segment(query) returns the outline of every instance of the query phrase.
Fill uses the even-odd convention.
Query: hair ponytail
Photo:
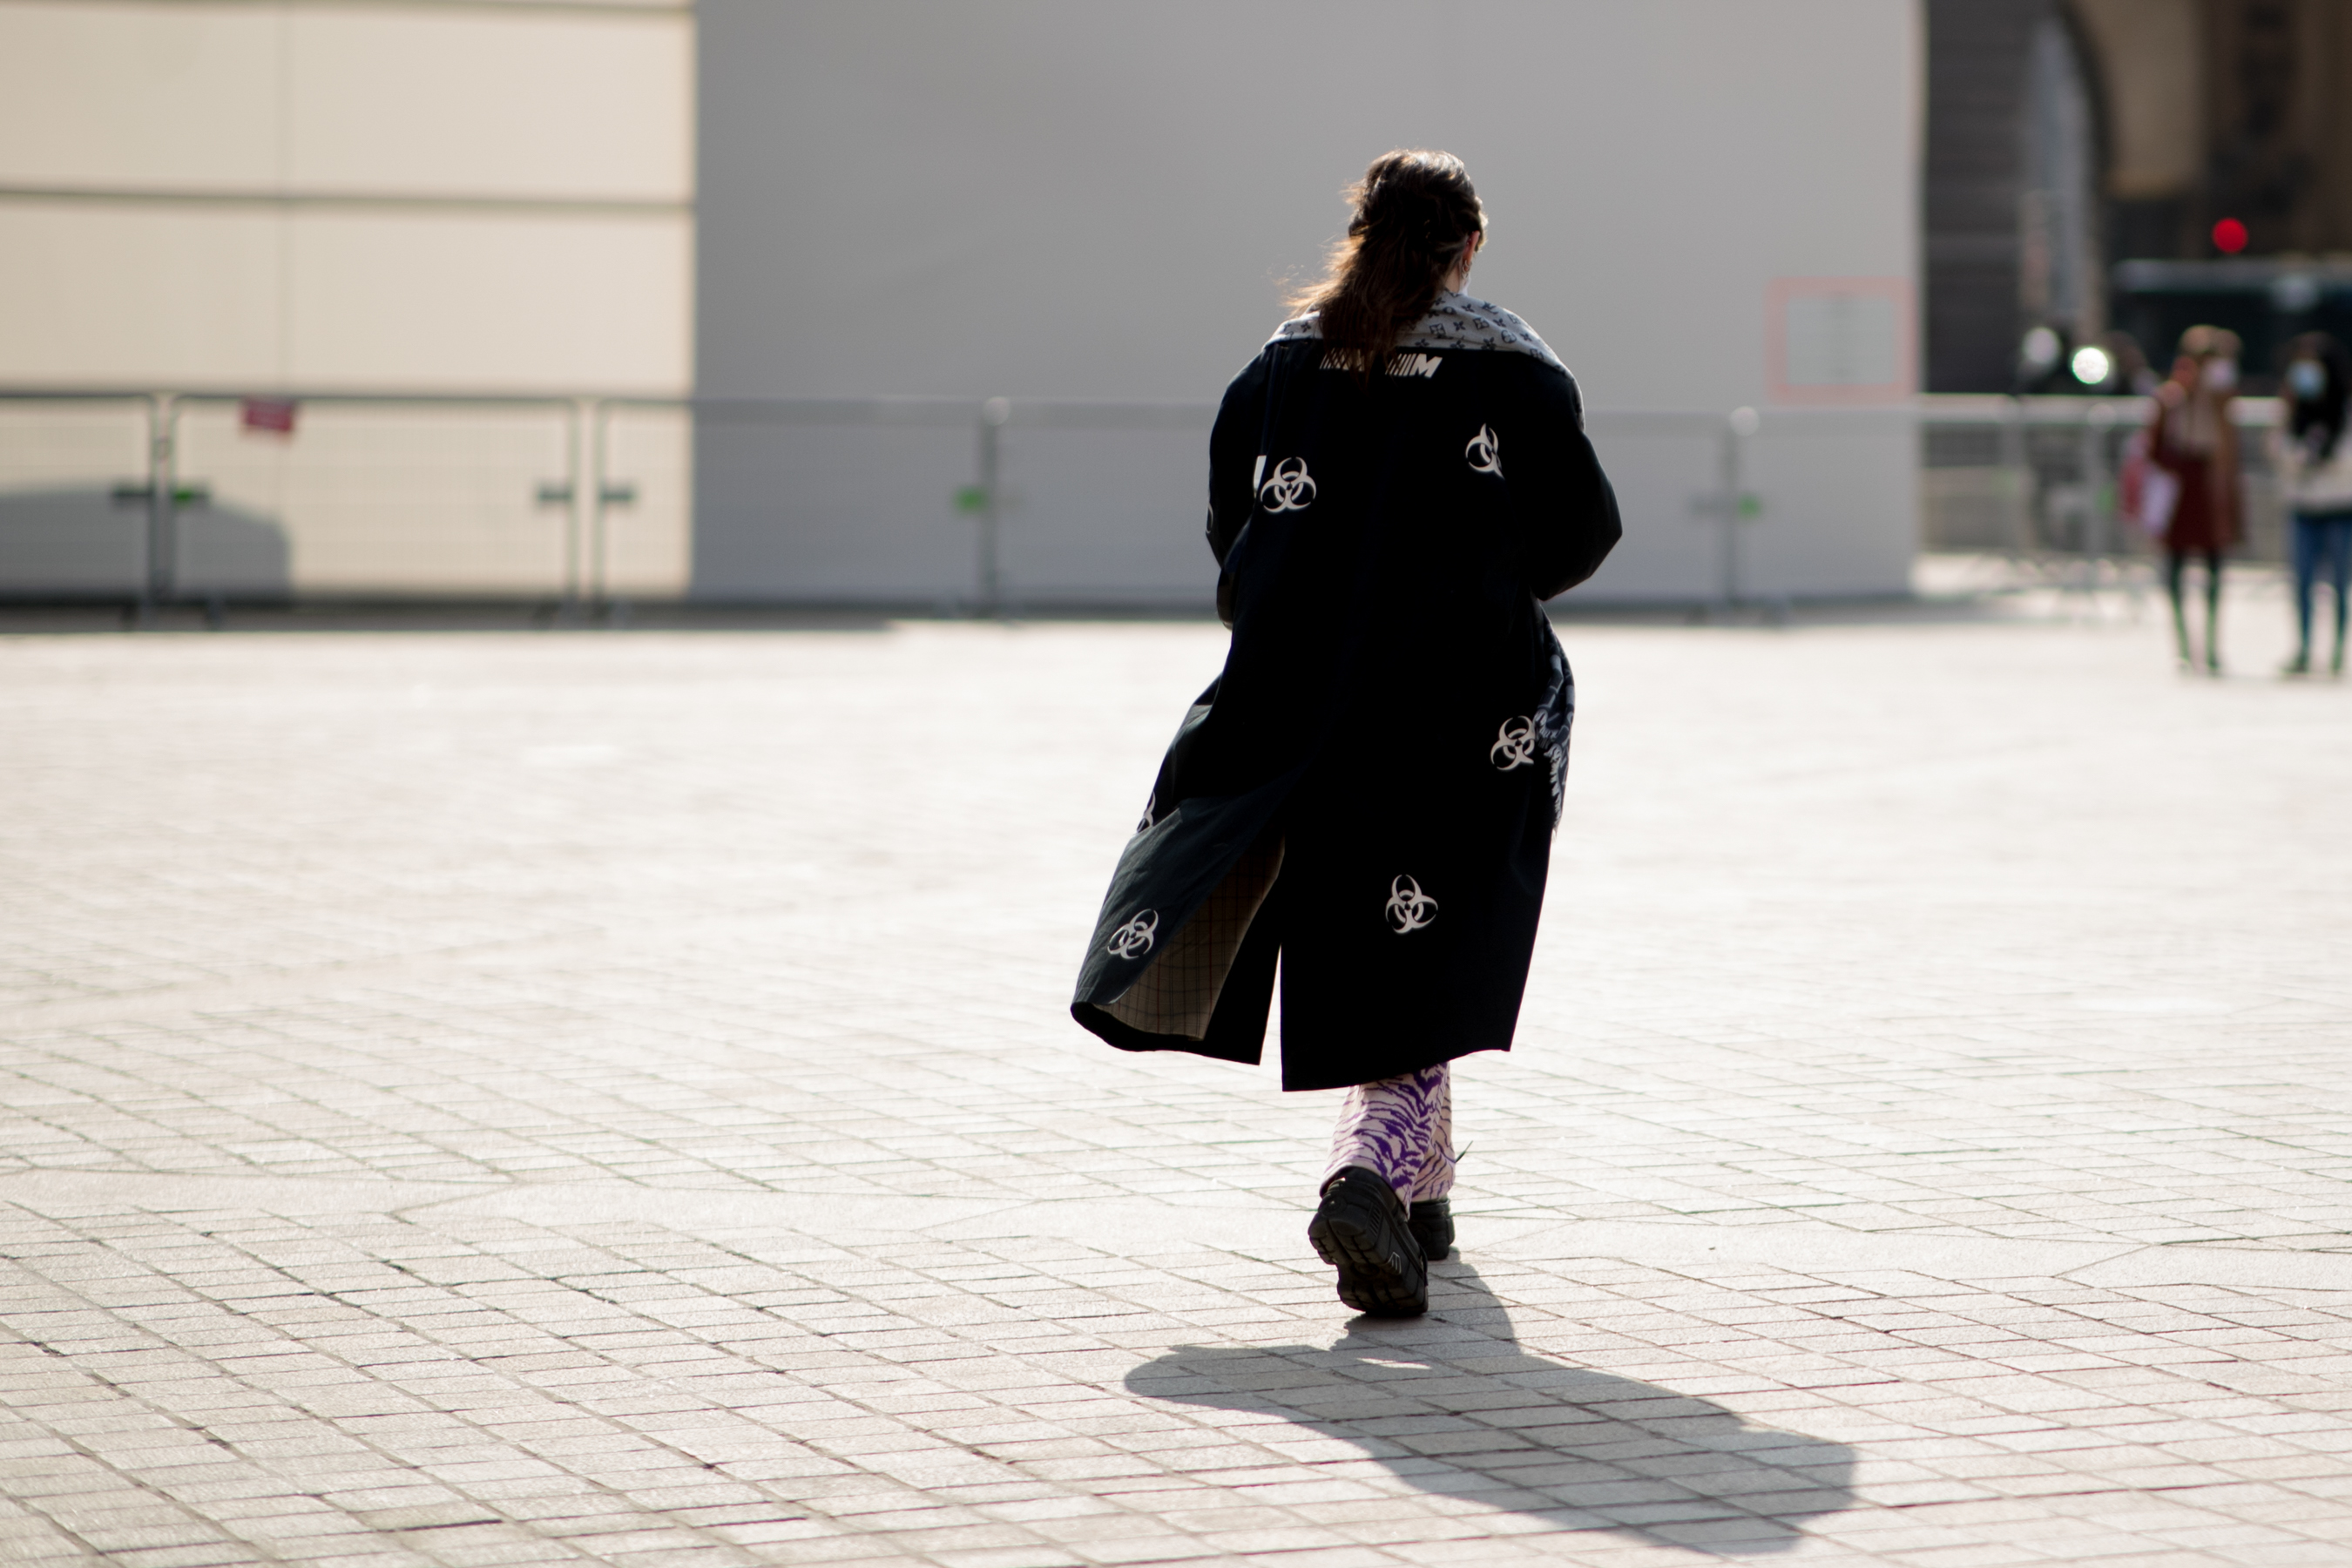
[[[1344,192],[1355,209],[1345,237],[1333,247],[1324,279],[1292,300],[1293,308],[1319,311],[1321,335],[1335,363],[1366,379],[1390,357],[1401,333],[1428,312],[1447,274],[1463,261],[1465,247],[1486,230],[1484,211],[1461,160],[1443,152],[1398,149],[1372,162],[1362,179]]]

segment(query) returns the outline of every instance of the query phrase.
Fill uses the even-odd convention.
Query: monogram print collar
[[[1461,292],[1441,291],[1428,314],[1399,336],[1398,350],[1484,350],[1528,354],[1564,372],[1565,366],[1532,328],[1510,311]],[[1283,322],[1270,341],[1321,338],[1318,313],[1310,312]]]

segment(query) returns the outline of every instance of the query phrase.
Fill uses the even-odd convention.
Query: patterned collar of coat
[[[1563,372],[1566,367],[1532,328],[1509,310],[1460,292],[1440,291],[1428,314],[1399,336],[1396,346],[1400,350],[1475,349],[1525,353]],[[1318,314],[1312,312],[1284,321],[1269,342],[1322,336]]]

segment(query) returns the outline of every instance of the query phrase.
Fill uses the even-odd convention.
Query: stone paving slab
[[[2154,618],[2114,596],[1987,619],[1862,616],[1786,627],[1569,625],[1583,698],[1569,810],[1518,1049],[1464,1064],[1464,1246],[1419,1323],[1351,1318],[1302,1239],[1333,1095],[1279,1095],[1271,1069],[1107,1051],[1062,1012],[1103,880],[1170,728],[1220,656],[1213,626],[898,625],[811,631],[0,637],[0,1563],[915,1563],[960,1568],[1129,1563],[2334,1563],[2352,1556],[2352,982],[2346,979],[2352,690],[2332,682],[2176,678]],[[2236,667],[2275,662],[2280,605],[2259,582],[2231,605]]]

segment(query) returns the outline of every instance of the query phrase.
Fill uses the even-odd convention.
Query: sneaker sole
[[[1356,1205],[1344,1204],[1320,1208],[1308,1227],[1308,1237],[1320,1259],[1339,1271],[1338,1295],[1342,1303],[1366,1314],[1387,1317],[1420,1316],[1427,1310],[1426,1271],[1405,1249],[1413,1244],[1400,1226],[1387,1238],[1381,1233],[1391,1229],[1380,1216],[1365,1215]]]

